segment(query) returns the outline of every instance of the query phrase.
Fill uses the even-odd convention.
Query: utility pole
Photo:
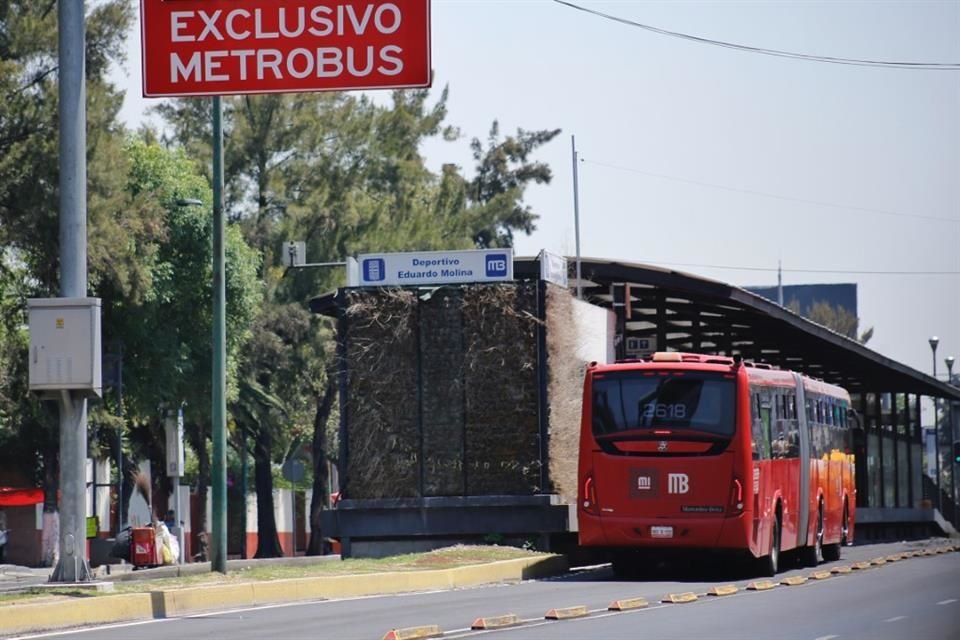
[[[60,298],[84,298],[87,290],[86,199],[85,21],[83,0],[58,0],[59,122],[59,230],[60,256]],[[92,577],[86,555],[86,467],[87,441],[87,400],[77,391],[61,390],[59,396],[60,456],[59,559],[49,581],[70,583],[90,581]]]
[[[576,258],[577,298],[582,300],[581,265],[580,240],[579,209],[578,172],[578,156],[575,144],[575,137],[571,134],[571,142],[573,169],[574,210],[575,218],[575,242]]]

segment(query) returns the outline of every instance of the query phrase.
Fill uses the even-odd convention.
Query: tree
[[[839,305],[835,306],[825,301],[816,301],[802,313],[799,301],[795,299],[788,303],[787,308],[811,321],[826,327],[835,332],[864,344],[870,340],[873,334],[873,327],[868,329],[858,336],[859,319],[845,307]]]
[[[549,184],[553,174],[546,163],[530,162],[530,156],[537,148],[550,141],[560,133],[559,129],[529,132],[519,129],[516,135],[500,140],[498,122],[493,121],[485,149],[477,138],[470,143],[476,164],[476,174],[469,184],[468,197],[473,206],[475,222],[473,230],[473,238],[477,247],[513,247],[513,233],[520,230],[528,235],[534,231],[537,217],[522,201],[526,186],[533,182],[539,184]]]
[[[212,223],[209,186],[184,153],[135,139],[126,146],[129,159],[127,190],[131,207],[138,203],[159,210],[161,239],[139,249],[148,286],[140,295],[126,295],[121,291],[105,292],[104,334],[118,337],[124,344],[127,406],[141,447],[151,460],[161,458],[162,416],[158,408],[185,406],[185,435],[200,461],[199,495],[203,504],[209,479],[209,458],[207,454],[212,390]],[[259,254],[248,246],[236,226],[225,229],[225,267],[227,343],[227,398],[237,397],[238,355],[250,336],[250,324],[258,312],[262,294],[257,274],[260,264]],[[178,201],[190,198],[206,203],[199,206],[179,206]],[[204,531],[204,514],[195,529]]]

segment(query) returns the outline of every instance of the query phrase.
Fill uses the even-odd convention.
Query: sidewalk
[[[0,593],[10,591],[16,591],[25,587],[44,583],[48,580],[51,568],[32,568],[9,564],[0,564]]]
[[[134,593],[98,595],[94,597],[71,598],[65,607],[63,597],[37,602],[0,604],[0,636],[62,628],[181,616],[212,610],[326,599],[456,588],[547,577],[565,572],[568,568],[566,556],[544,555],[443,569],[326,576],[261,581],[241,582]],[[209,562],[179,567],[165,567],[112,575],[104,579],[153,579],[210,572]],[[261,566],[265,563],[280,564],[299,564],[329,560],[310,557],[269,560],[240,560],[228,562],[228,569],[234,570],[249,566]],[[49,569],[45,569],[44,582]]]

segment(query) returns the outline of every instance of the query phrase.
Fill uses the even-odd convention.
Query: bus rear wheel
[[[844,503],[842,521],[842,535],[840,543],[825,545],[823,549],[823,559],[830,562],[841,560],[842,546],[848,544],[849,534],[849,524],[848,507],[846,501]]]
[[[824,527],[823,506],[821,501],[818,510],[817,521],[814,545],[805,547],[804,546],[803,555],[804,564],[808,566],[815,567],[823,561],[825,556],[823,541],[824,531]]]
[[[779,566],[781,539],[781,528],[779,511],[774,519],[771,537],[771,545],[769,554],[759,559],[759,568],[761,575],[772,577],[776,575],[779,570]]]

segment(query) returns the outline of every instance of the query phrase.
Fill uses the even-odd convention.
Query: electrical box
[[[99,298],[49,298],[28,300],[30,341],[29,362],[29,387],[31,391],[50,392],[65,390],[84,392],[91,396],[100,396],[102,391],[101,370],[101,302]]]
[[[306,263],[306,247],[304,241],[288,241],[283,244],[281,258],[283,266],[288,267],[297,267]]]

